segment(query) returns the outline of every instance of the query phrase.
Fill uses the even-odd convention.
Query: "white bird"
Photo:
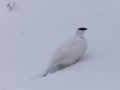
[[[71,65],[76,63],[84,54],[87,48],[87,44],[86,40],[84,36],[84,32],[88,29],[84,27],[81,27],[80,29],[79,27],[74,36],[74,37],[62,44],[53,54],[51,58],[49,67],[47,69],[42,75],[42,77],[44,77],[49,74],[52,73],[57,72],[55,71],[61,70]]]

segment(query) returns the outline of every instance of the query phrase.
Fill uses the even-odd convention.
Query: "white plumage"
[[[73,38],[72,38],[64,43],[56,50],[55,51],[51,57],[50,65],[49,65],[48,69],[44,72],[42,76],[45,76],[49,74],[49,73],[53,73],[64,68],[69,66],[73,64],[79,60],[84,54],[87,48],[87,44],[86,40],[84,36],[84,32],[88,29],[86,28],[79,28],[76,32]]]

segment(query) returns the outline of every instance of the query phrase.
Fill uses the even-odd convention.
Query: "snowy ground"
[[[120,9],[119,0],[58,0],[16,0],[16,7],[13,11],[9,11],[6,5],[9,1],[14,1],[12,0],[0,0],[0,90],[120,90],[120,17]],[[89,30],[85,33],[88,43],[88,49],[86,54],[82,61],[64,70],[58,72],[47,77],[27,82],[19,86],[19,82],[24,81],[43,72],[46,68],[48,64],[51,53],[63,42],[73,36],[76,30],[79,26],[86,26]]]

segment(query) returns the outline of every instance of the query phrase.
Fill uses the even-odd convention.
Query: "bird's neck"
[[[83,38],[84,36],[84,31],[76,31],[75,36],[76,37],[78,37]]]

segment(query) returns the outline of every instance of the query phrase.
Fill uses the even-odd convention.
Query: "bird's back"
[[[53,54],[52,59],[53,63],[66,64],[72,64],[73,63],[82,56],[83,56],[84,52],[85,53],[87,46],[86,39],[85,38],[75,37],[67,41],[58,48]]]

